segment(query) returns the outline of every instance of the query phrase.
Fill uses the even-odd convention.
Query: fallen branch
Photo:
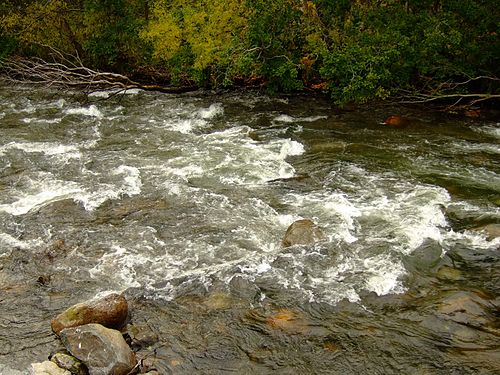
[[[150,91],[158,91],[168,93],[181,93],[196,90],[197,86],[169,86],[141,84],[124,75],[116,73],[96,71],[85,66],[78,57],[73,56],[74,61],[70,60],[61,54],[57,61],[51,62],[38,58],[12,57],[0,62],[0,69],[7,78],[12,81],[25,83],[42,84],[48,86],[54,85],[69,88],[79,88],[88,91],[93,91],[105,89],[114,89],[122,91],[130,89],[140,89]]]
[[[479,98],[470,103],[474,102],[491,99],[500,98],[500,94],[484,94],[478,93],[476,94],[444,94],[440,95],[438,94],[434,95],[418,94],[415,95],[415,99],[412,99],[400,101],[400,103],[404,103],[408,104],[413,103],[425,103],[434,101],[441,100],[456,98],[462,99],[469,98]]]
[[[489,76],[476,76],[461,82],[451,82],[437,83],[430,80],[427,85],[424,92],[412,92],[401,89],[398,103],[405,104],[419,104],[435,102],[443,103],[445,110],[465,109],[473,107],[478,103],[490,100],[500,100],[500,96],[495,89],[493,93],[484,93],[480,92],[472,93],[456,92],[464,89],[465,86],[480,80],[488,81],[497,87],[500,78]]]

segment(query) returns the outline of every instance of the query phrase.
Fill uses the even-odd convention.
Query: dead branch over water
[[[60,60],[51,62],[40,58],[28,58],[16,56],[0,61],[0,70],[8,80],[16,82],[39,84],[50,86],[61,86],[67,88],[76,88],[83,89],[87,91],[94,91],[102,89],[114,89],[118,90],[139,89],[150,91],[156,91],[168,93],[181,93],[195,90],[196,86],[168,86],[143,84],[135,81],[124,75],[116,73],[98,71],[87,67],[77,58],[75,62],[60,55]]]
[[[444,103],[447,110],[470,108],[476,106],[478,103],[486,101],[500,101],[500,94],[494,93],[485,93],[481,92],[473,93],[461,93],[457,91],[466,86],[477,81],[483,81],[498,84],[500,78],[488,76],[472,77],[462,82],[448,82],[442,83],[434,87],[428,87],[421,92],[413,92],[405,90],[400,90],[399,103],[404,104],[440,103]]]

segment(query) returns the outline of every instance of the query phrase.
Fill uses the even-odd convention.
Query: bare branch
[[[157,91],[169,93],[178,93],[196,90],[195,86],[174,87],[155,85],[144,85],[134,81],[127,76],[117,73],[96,71],[84,65],[78,55],[69,57],[54,49],[49,46],[46,46],[54,52],[54,62],[49,62],[39,58],[33,58],[13,57],[0,62],[0,69],[10,81],[38,84],[43,84],[49,86],[56,85],[71,88],[81,88],[90,91],[94,91],[102,89],[116,89],[122,91],[129,89],[139,89],[151,91]]]

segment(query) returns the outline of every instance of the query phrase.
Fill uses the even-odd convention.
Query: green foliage
[[[404,88],[417,87],[423,82],[435,81],[437,86],[440,82],[463,80],[474,75],[487,74],[494,76],[498,74],[498,55],[500,47],[497,34],[498,25],[494,23],[494,19],[498,19],[498,11],[492,4],[469,1],[436,1],[400,1],[381,1],[376,4],[360,3],[351,6],[347,14],[344,9],[337,19],[338,32],[329,32],[331,37],[328,50],[324,54],[324,63],[321,69],[322,76],[329,82],[332,97],[340,104],[352,101],[361,102],[376,98],[384,98]]]
[[[94,66],[101,68],[116,70],[121,72],[129,70],[130,65],[135,66],[141,64],[147,56],[148,51],[142,47],[139,32],[145,23],[144,18],[147,4],[145,0],[138,1],[128,0],[83,0],[83,38],[82,47]]]

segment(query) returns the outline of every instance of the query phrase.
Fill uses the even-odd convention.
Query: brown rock
[[[63,344],[70,353],[84,363],[88,369],[90,375],[126,375],[132,372],[137,363],[135,355],[127,344],[121,333],[115,330],[107,328],[99,324],[88,324],[77,327],[67,328],[60,332],[60,336]]]
[[[288,228],[283,239],[282,244],[285,247],[296,245],[310,245],[324,238],[324,235],[320,228],[312,221],[308,219],[301,219],[303,220],[298,220],[291,224]]]
[[[52,330],[58,335],[62,330],[66,328],[79,326],[91,323],[97,323],[109,328],[119,328],[124,325],[128,314],[128,305],[126,299],[121,295],[115,294],[111,294],[99,300],[86,302],[77,304],[69,308],[52,320],[51,323]]]
[[[408,125],[409,121],[407,118],[401,116],[395,115],[387,117],[383,123],[383,124],[394,127],[402,127]]]

